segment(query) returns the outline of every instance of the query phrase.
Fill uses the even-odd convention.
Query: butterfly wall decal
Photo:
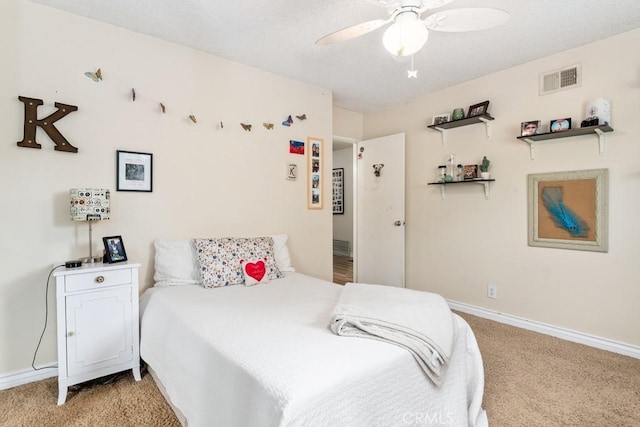
[[[297,115],[296,114],[297,119],[301,120],[302,121],[307,119],[306,114],[303,114],[299,116]]]
[[[282,125],[285,126],[290,127],[293,122],[291,115],[290,114],[286,120],[282,122]]]
[[[85,72],[84,75],[90,78],[95,82],[103,81],[102,80],[102,73],[100,68],[99,68],[94,72]]]
[[[194,123],[197,123],[197,121],[196,117],[192,114],[193,115],[189,115],[189,119]]]
[[[274,128],[274,124],[273,123],[269,123],[265,122],[264,124],[263,122],[263,126],[268,130],[272,130]]]
[[[252,127],[252,126],[253,125],[249,124],[240,123],[242,127],[245,131],[249,131],[250,132]]]
[[[136,93],[134,88],[131,89],[132,95],[132,101],[135,101],[136,99]]]
[[[165,105],[161,102],[159,103],[162,113],[166,113],[166,109]]]

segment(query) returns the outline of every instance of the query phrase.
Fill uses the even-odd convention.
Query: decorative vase
[[[464,118],[464,110],[461,108],[455,108],[453,111],[452,116],[452,120],[459,120]]]
[[[490,172],[481,172],[480,174],[482,179],[490,179]]]

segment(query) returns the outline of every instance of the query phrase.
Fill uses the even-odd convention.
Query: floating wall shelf
[[[484,123],[486,127],[487,138],[491,138],[492,131],[491,122],[495,119],[487,113],[482,115],[474,116],[435,125],[429,125],[428,128],[439,131],[441,132],[442,140],[442,144],[446,146],[446,138],[447,130],[459,127],[464,126],[480,123]]]
[[[447,185],[467,184],[474,183],[483,185],[485,194],[485,199],[489,200],[490,193],[489,188],[489,183],[495,181],[495,179],[475,179],[473,180],[458,181],[446,182],[432,182],[427,185],[435,185],[440,186],[442,200],[445,200],[446,188]]]
[[[605,155],[605,138],[604,133],[614,131],[609,125],[601,125],[597,126],[594,126],[572,129],[564,131],[549,133],[538,134],[530,136],[521,136],[516,138],[530,144],[531,160],[535,160],[535,144],[541,141],[570,137],[593,134],[598,136],[599,148],[599,153],[601,156]]]

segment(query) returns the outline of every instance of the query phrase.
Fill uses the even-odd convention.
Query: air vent
[[[544,95],[581,86],[581,64],[573,64],[575,65],[568,66],[558,70],[540,74],[539,81],[539,94]]]

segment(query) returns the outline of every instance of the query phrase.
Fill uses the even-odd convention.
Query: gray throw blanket
[[[356,283],[347,283],[332,314],[330,328],[336,335],[374,339],[398,345],[410,351],[428,377],[438,386],[442,381],[443,369],[449,362],[455,339],[455,330],[453,316],[448,305],[442,296],[432,293],[387,286]]]

